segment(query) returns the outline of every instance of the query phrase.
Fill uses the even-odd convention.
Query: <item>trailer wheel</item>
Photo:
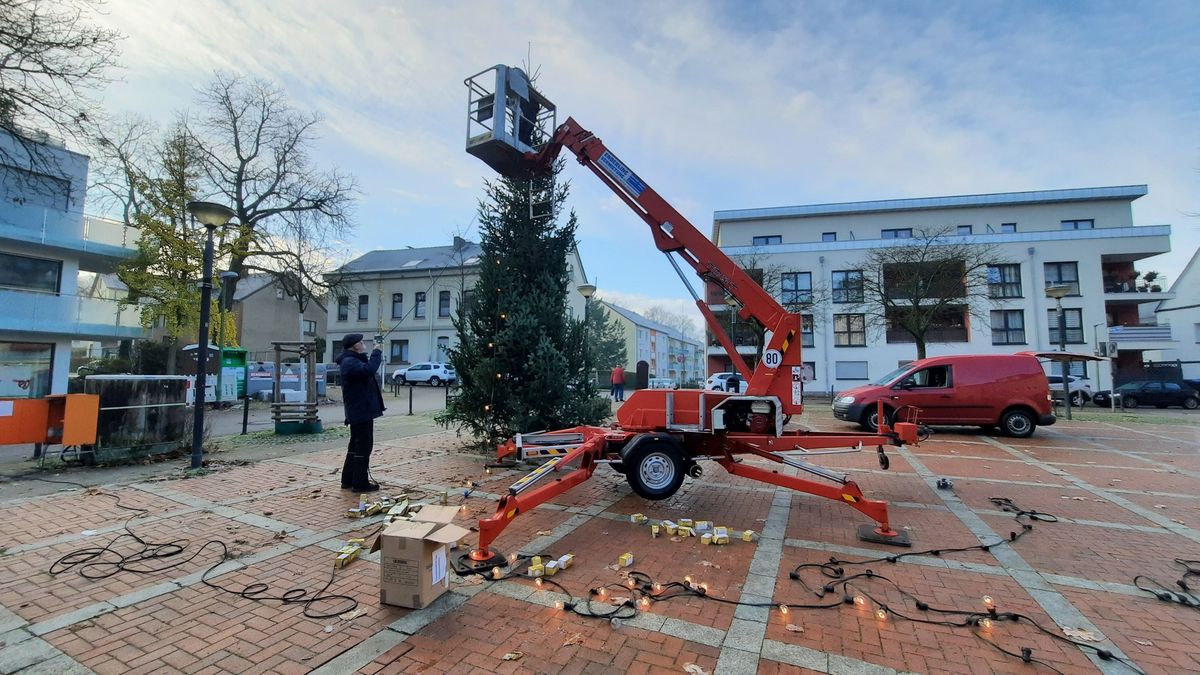
[[[645,499],[660,500],[672,496],[680,487],[684,478],[686,467],[681,451],[673,444],[658,440],[651,440],[640,443],[625,455],[622,462],[627,480],[634,492]]]

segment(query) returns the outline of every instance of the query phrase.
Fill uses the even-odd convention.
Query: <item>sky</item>
[[[538,68],[538,88],[558,106],[559,120],[574,116],[701,231],[711,235],[713,211],[849,201],[1148,183],[1150,194],[1132,203],[1135,225],[1172,224],[1172,252],[1138,264],[1163,273],[1170,284],[1200,244],[1200,73],[1200,2],[1176,2],[628,2],[387,2],[302,0],[109,0],[97,21],[124,32],[120,69],[101,102],[112,113],[134,112],[166,125],[218,71],[268,79],[281,87],[296,107],[317,111],[324,119],[313,154],[318,164],[352,173],[360,185],[355,234],[345,243],[352,256],[374,249],[447,245],[456,233],[477,240],[474,216],[491,168],[466,153],[466,78],[497,63]],[[700,316],[670,265],[654,247],[647,226],[589,172],[570,161],[562,176],[570,181],[582,261],[600,296],[638,311],[654,304]]]

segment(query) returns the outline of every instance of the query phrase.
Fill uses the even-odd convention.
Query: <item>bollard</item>
[[[408,415],[413,415],[413,385],[410,384],[408,388],[409,392],[409,398]]]
[[[242,430],[240,435],[246,435],[247,433],[249,409],[250,409],[250,397],[248,394],[242,398],[244,402],[243,409]]]

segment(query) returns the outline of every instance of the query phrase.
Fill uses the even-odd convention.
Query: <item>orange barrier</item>
[[[96,444],[100,396],[92,394],[65,394],[36,399],[0,399],[0,445],[35,443],[65,445],[63,446]]]

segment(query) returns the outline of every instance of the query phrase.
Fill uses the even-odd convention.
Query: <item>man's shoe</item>
[[[367,485],[359,487],[352,487],[353,492],[357,493],[361,493],[374,492],[380,490],[380,485],[372,483]]]

